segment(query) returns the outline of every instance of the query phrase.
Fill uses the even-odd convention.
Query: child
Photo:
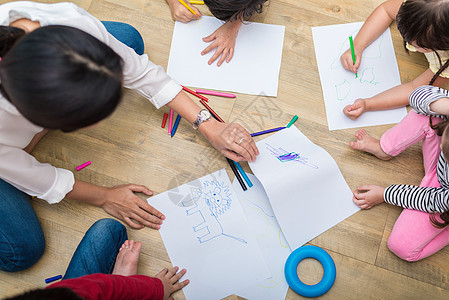
[[[110,300],[121,299],[155,299],[169,299],[170,295],[186,286],[190,280],[179,281],[186,272],[185,268],[179,272],[177,266],[170,270],[164,269],[153,278],[145,275],[137,275],[138,261],[142,244],[131,240],[127,240],[126,228],[118,221],[110,219],[101,219],[91,226],[78,246],[72,258],[62,281],[53,284],[44,289],[34,290],[18,296],[10,298],[10,300],[29,299],[106,299]]]
[[[416,137],[420,136],[423,140],[423,151],[425,175],[419,187],[411,185],[392,185],[386,188],[373,185],[362,185],[354,193],[353,201],[362,209],[368,209],[384,201],[405,208],[396,222],[388,241],[389,249],[404,260],[413,261],[419,260],[434,254],[449,243],[449,189],[449,168],[447,163],[449,156],[449,121],[440,122],[439,116],[446,120],[449,113],[449,91],[437,87],[423,86],[413,91],[410,97],[410,104],[420,115],[410,111],[408,116],[391,130],[396,132],[397,140],[391,141],[383,141],[385,134],[380,142],[364,132],[361,139],[364,143],[359,149],[372,153],[383,159],[388,159],[398,154],[410,145],[419,141]],[[397,145],[397,149],[391,146],[391,142]],[[430,120],[432,124],[426,126]],[[441,139],[441,148],[438,143]]]
[[[369,16],[354,40],[354,47],[356,59],[355,65],[349,48],[341,57],[341,62],[344,68],[355,73],[360,65],[363,51],[386,30],[389,25],[396,19],[399,31],[407,45],[408,50],[424,53],[429,62],[429,68],[422,74],[412,81],[392,88],[370,98],[355,100],[353,104],[345,107],[343,111],[349,118],[356,119],[366,111],[383,110],[404,106],[408,104],[408,96],[417,87],[427,84],[441,86],[447,82],[449,77],[449,71],[446,70],[449,56],[449,30],[449,2],[440,0],[388,0],[375,9],[373,13]]]
[[[71,131],[98,123],[112,113],[120,100],[123,86],[136,90],[158,108],[165,105],[176,111],[189,122],[193,123],[202,109],[181,91],[182,87],[164,73],[162,67],[152,64],[143,53],[143,41],[137,31],[128,24],[101,22],[82,9],[71,3],[44,4],[29,2],[10,2],[0,6],[0,93],[0,221],[0,271],[16,271],[28,268],[39,259],[45,248],[45,242],[40,224],[27,195],[34,196],[56,204],[66,197],[100,206],[108,213],[124,221],[130,226],[137,229],[146,226],[158,229],[165,216],[133,193],[140,192],[151,195],[151,191],[146,186],[131,184],[105,188],[75,179],[71,171],[40,163],[29,154],[41,137],[50,129]],[[221,153],[234,160],[255,159],[257,148],[249,133],[238,124],[222,124],[213,119],[200,119],[197,128]],[[132,49],[115,38],[108,30],[124,41],[131,38],[128,44],[138,50]]]
[[[226,22],[211,34],[203,39],[204,42],[213,42],[201,52],[201,56],[206,54],[214,49],[217,49],[208,62],[209,66],[218,58],[217,66],[221,66],[224,61],[230,62],[234,54],[234,48],[237,35],[240,28],[243,22],[249,20],[254,13],[261,13],[264,3],[268,0],[205,0],[204,2],[208,7],[211,13],[217,18]],[[170,7],[173,19],[179,21],[186,23],[199,18],[201,14],[196,7],[189,5],[189,1],[185,0],[186,4],[190,6],[195,11],[197,15],[192,13],[177,0],[166,0]]]

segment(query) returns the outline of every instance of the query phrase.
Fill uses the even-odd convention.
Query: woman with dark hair
[[[181,91],[182,87],[169,77],[160,66],[154,65],[143,52],[143,42],[139,33],[127,24],[112,22],[101,22],[72,3],[44,4],[29,2],[11,2],[0,6],[0,164],[0,270],[9,271],[23,270],[34,264],[43,254],[45,243],[41,227],[27,195],[34,196],[56,204],[66,197],[100,206],[108,213],[124,221],[133,228],[142,228],[146,226],[158,229],[164,218],[163,214],[138,197],[132,192],[141,192],[151,196],[151,191],[145,186],[130,184],[109,188],[101,187],[75,179],[71,171],[40,163],[29,154],[38,141],[50,128],[71,131],[95,124],[112,113],[120,101],[123,86],[137,91],[158,108],[166,105],[177,112],[203,134],[217,150],[233,160],[254,160],[258,152],[254,142],[247,131],[237,124],[222,124],[213,119],[204,118],[200,107]]]
[[[234,54],[234,49],[237,36],[240,28],[244,21],[248,21],[255,13],[261,13],[264,5],[267,0],[204,0],[205,5],[207,5],[211,13],[217,18],[226,22],[210,35],[204,38],[203,41],[211,44],[200,53],[204,55],[213,50],[216,49],[215,53],[211,57],[208,62],[209,65],[219,58],[217,65],[221,66],[224,61],[230,62]],[[180,21],[186,23],[199,18],[201,14],[197,8],[190,5],[190,7],[195,11],[196,15],[191,12],[177,0],[166,0],[170,7],[172,16],[175,21]],[[189,5],[187,0],[185,4]]]

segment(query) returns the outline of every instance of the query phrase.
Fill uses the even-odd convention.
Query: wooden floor
[[[352,150],[347,144],[354,139],[354,129],[332,131],[328,130],[322,93],[312,39],[311,26],[318,26],[363,21],[382,0],[273,0],[261,15],[255,17],[255,21],[286,26],[278,96],[274,98],[239,94],[235,100],[224,100],[211,97],[211,105],[224,120],[239,122],[251,132],[285,125],[296,113],[300,117],[296,125],[313,142],[328,151],[336,161],[351,189],[363,184],[376,184],[386,186],[393,183],[419,184],[423,171],[420,145],[416,145],[391,161],[382,161],[371,155]],[[38,160],[74,171],[76,166],[88,160],[92,161],[92,165],[80,172],[74,172],[77,178],[100,185],[109,186],[131,182],[147,185],[157,194],[225,167],[231,179],[233,175],[224,158],[209,145],[205,138],[193,130],[185,120],[181,121],[175,138],[171,139],[160,127],[162,117],[167,108],[156,110],[150,103],[133,91],[126,91],[124,101],[114,114],[95,128],[69,134],[50,132],[33,151]],[[402,209],[383,204],[370,210],[359,212],[312,240],[310,244],[322,247],[330,253],[336,263],[337,277],[333,288],[321,298],[328,299],[447,299],[449,295],[449,247],[420,262],[410,263],[401,260],[388,250],[386,243],[395,221]],[[44,278],[63,273],[78,243],[89,226],[97,220],[109,216],[101,209],[67,200],[52,206],[41,199],[32,201],[45,233],[47,244],[45,254],[37,264],[28,270],[11,274],[0,272],[0,296],[12,295],[29,289],[45,286]],[[157,64],[167,66],[174,23],[165,0],[83,0],[74,2],[101,20],[111,20],[131,23],[142,33],[150,59]],[[128,229],[130,238],[144,242],[139,268],[139,274],[155,275],[161,268],[172,266],[158,231],[146,228],[141,230]],[[419,54],[408,55],[404,52],[400,36],[394,24],[391,29],[402,82],[411,81],[428,67],[424,56]],[[322,274],[322,267],[311,258],[300,263],[301,279],[309,284],[318,283]],[[393,125],[369,127],[368,132],[378,138]],[[287,299],[302,298],[289,289]],[[205,6],[198,6],[203,14],[210,15]],[[184,299],[182,292],[177,292],[175,299]]]

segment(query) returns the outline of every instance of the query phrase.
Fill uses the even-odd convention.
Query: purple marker
[[[293,152],[286,154],[276,157],[282,162],[286,162],[294,160],[299,157],[299,155]]]

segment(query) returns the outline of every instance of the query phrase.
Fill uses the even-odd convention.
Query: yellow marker
[[[196,12],[182,0],[178,0],[182,5],[186,7],[189,11],[193,13],[193,14],[198,16]]]
[[[204,1],[192,0],[190,2],[190,4],[203,5],[204,5]]]

